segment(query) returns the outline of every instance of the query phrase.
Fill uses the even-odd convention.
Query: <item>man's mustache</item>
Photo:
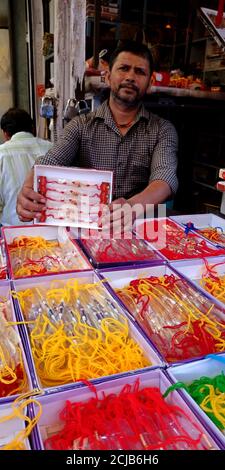
[[[139,91],[138,87],[136,85],[127,83],[128,84],[121,84],[119,87],[119,89],[124,88],[129,88],[137,92]]]

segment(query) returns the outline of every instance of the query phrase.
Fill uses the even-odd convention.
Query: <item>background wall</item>
[[[30,111],[29,94],[29,84],[27,48],[27,32],[26,9],[26,0],[10,0],[11,22],[12,49],[13,63],[14,85],[15,105],[28,111]]]
[[[9,17],[8,0],[1,0],[0,5],[0,118],[5,111],[13,104],[12,76],[11,56],[10,51],[10,45],[9,22]],[[0,132],[0,142],[4,141],[3,140],[2,132]]]

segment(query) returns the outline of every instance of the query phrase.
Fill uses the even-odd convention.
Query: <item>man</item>
[[[123,213],[123,208],[126,202],[132,207],[137,204],[144,208],[146,204],[158,204],[170,198],[177,190],[176,166],[177,134],[172,124],[147,111],[142,104],[142,99],[148,88],[153,66],[151,54],[147,47],[133,42],[129,42],[115,50],[111,58],[108,77],[110,89],[110,95],[109,102],[105,102],[94,112],[73,119],[65,129],[63,136],[48,153],[45,157],[40,159],[38,163],[53,165],[75,166],[105,170],[113,170],[114,176],[113,202],[110,207],[111,217],[115,224],[122,218],[127,218]],[[26,180],[18,198],[17,210],[21,220],[29,220],[34,217],[39,217],[46,200],[32,190],[33,177],[31,173]],[[127,222],[124,220],[125,227]]]
[[[18,217],[16,210],[16,201],[18,193],[28,173],[34,164],[36,159],[47,152],[51,148],[52,144],[45,140],[33,136],[33,124],[30,115],[24,110],[16,108],[10,108],[2,117],[0,123],[5,142],[0,147],[0,223],[3,225],[21,225],[22,221]]]

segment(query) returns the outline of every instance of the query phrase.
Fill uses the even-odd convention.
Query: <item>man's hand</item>
[[[21,221],[25,222],[29,222],[36,218],[40,218],[42,211],[45,206],[46,201],[44,197],[38,193],[33,190],[33,186],[34,174],[33,169],[28,175],[17,198],[17,213]]]
[[[102,213],[101,223],[102,225],[102,229],[104,232],[108,232],[110,237],[119,238],[123,237],[124,233],[130,233],[132,229],[133,221],[133,217],[132,208],[128,201],[123,198],[119,198],[111,203],[109,206],[104,206]]]

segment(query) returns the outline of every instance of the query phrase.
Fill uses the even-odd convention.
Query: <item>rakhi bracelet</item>
[[[73,333],[67,334],[64,324],[56,324],[52,322],[46,316],[42,315],[36,318],[30,336],[32,353],[37,374],[42,386],[47,387],[56,386],[84,379],[91,379],[109,375],[143,368],[150,365],[150,361],[146,359],[140,347],[129,335],[129,328],[126,320],[121,322],[112,318],[106,318],[101,321],[101,329],[96,329],[82,322],[77,317],[77,322],[73,324]]]
[[[59,243],[57,240],[47,240],[42,237],[38,237],[30,236],[29,237],[23,236],[13,238],[13,243],[8,244],[8,248],[10,256],[10,258],[15,259],[19,259],[24,256],[22,254],[26,257],[26,250],[29,250],[27,257],[31,258],[35,252],[35,256],[43,256],[50,251],[58,247]]]
[[[77,205],[77,203],[80,197],[84,199],[88,197],[91,198],[91,206],[93,197],[97,197],[98,201],[96,205],[107,204],[109,203],[110,187],[109,183],[103,182],[99,185],[66,180],[49,180],[43,176],[38,177],[38,192],[43,196],[52,201],[65,202],[66,198],[65,197],[67,193],[65,189],[67,186],[68,192],[68,201],[72,207],[71,210],[73,209],[73,205]],[[65,211],[64,215],[60,217],[57,217],[58,213],[55,214],[47,212],[46,207],[40,219],[41,222],[45,222],[47,217],[57,218],[61,220],[65,218],[71,219],[71,215]],[[51,190],[51,194],[57,193],[61,192],[59,190],[58,184],[63,185],[63,193],[64,197],[60,199],[52,195],[50,198],[47,193]],[[73,189],[74,188],[78,188],[81,190],[78,199],[74,198],[71,198],[71,185]],[[54,186],[52,186],[50,190],[47,184],[56,185],[56,193],[54,190]],[[96,192],[90,191],[91,188]],[[81,191],[85,190],[85,192]]]
[[[89,251],[95,260],[99,262],[119,262],[124,261],[147,260],[156,259],[156,253],[140,240],[136,239],[128,239],[124,240],[114,239],[104,239],[100,237],[99,239],[89,238],[91,239],[81,239],[83,244]]]
[[[81,320],[85,323],[96,328],[101,328],[101,320],[108,317],[123,321],[123,318],[117,304],[107,293],[103,287],[101,282],[92,284],[81,284],[80,285],[76,279],[67,281],[52,282],[50,288],[34,288],[12,293],[13,297],[18,299],[24,316],[26,320],[35,320],[38,315],[44,314],[52,321],[56,323],[62,322],[73,329],[73,323],[77,323],[77,317],[81,317]]]
[[[54,191],[47,191],[45,197],[47,201],[51,201],[59,203],[59,202],[63,203],[72,204],[70,205],[80,206],[86,202],[84,198],[88,197],[89,198],[88,194],[79,195],[72,195],[71,192],[69,194],[65,193],[62,197],[61,195],[57,196],[57,192],[56,195]],[[92,194],[94,195],[90,195],[91,200],[87,199],[90,208],[100,204],[100,196]]]
[[[66,185],[68,187],[72,186],[74,188],[79,188],[80,195],[87,196],[90,194],[90,198],[93,196],[93,192],[90,192],[90,188],[94,190],[99,199],[102,204],[107,204],[109,201],[109,193],[110,187],[109,183],[103,182],[100,185],[96,184],[82,183],[75,181],[63,180],[63,183],[58,183],[64,185],[64,194],[66,193],[65,189]],[[44,196],[45,196],[48,188],[48,183],[55,184],[57,190],[57,181],[48,180],[45,176],[40,176],[38,179],[38,192]],[[54,191],[54,186],[51,186],[51,191]],[[82,193],[83,190],[85,190],[85,194]]]
[[[6,279],[7,275],[7,265],[6,256],[5,247],[5,243],[3,239],[0,239],[0,279]]]
[[[200,241],[194,234],[190,234],[186,236],[181,230],[174,238],[174,234],[168,234],[166,241],[166,248],[158,250],[165,256],[170,259],[193,258],[197,257],[212,256],[217,256],[221,254],[225,254],[223,249],[210,248],[203,239]]]
[[[45,274],[49,272],[55,272],[68,270],[87,269],[87,263],[76,247],[71,241],[63,243],[53,240],[46,240],[41,237],[25,237],[21,240],[14,239],[13,244],[9,245],[10,259],[13,272],[16,277],[39,275]]]
[[[42,408],[40,403],[34,398],[29,398],[32,392],[28,392],[30,393],[20,395],[16,400],[9,405],[12,409],[11,413],[7,415],[2,415],[0,418],[0,428],[6,425],[4,424],[9,422],[8,426],[10,430],[10,420],[21,420],[24,424],[23,428],[17,432],[14,432],[12,439],[9,440],[10,436],[6,435],[5,441],[9,441],[1,447],[0,450],[28,450],[26,445],[26,441],[30,435],[32,431],[38,422],[42,413]],[[35,416],[32,417],[26,413],[27,407],[30,405],[35,405],[36,409]],[[38,393],[38,391],[36,390],[33,392]],[[0,434],[3,435],[2,429]]]
[[[59,245],[57,240],[48,240],[42,237],[32,236],[26,237],[28,236],[20,236],[14,238],[12,243],[9,243],[8,246],[9,251],[11,251],[15,250],[19,248],[29,247],[35,249],[46,249],[53,248]]]
[[[207,354],[210,352],[219,352],[225,350],[225,323],[219,319],[221,313],[219,309],[191,287],[184,281],[171,275],[159,278],[153,277],[131,281],[129,286],[122,289],[116,289],[117,294],[121,298],[152,340],[166,359],[170,362]]]
[[[121,449],[125,450],[136,449],[140,450],[159,449],[173,450],[200,449],[208,449],[212,448],[207,438],[202,432],[197,424],[180,407],[172,405],[164,400],[158,388],[146,387],[140,390],[138,380],[132,385],[125,385],[118,395],[113,393],[108,395],[103,394],[101,398],[97,396],[97,391],[92,384],[90,388],[94,395],[91,399],[85,402],[73,402],[67,401],[65,406],[59,414],[59,418],[62,428],[59,432],[52,435],[53,431],[49,425],[45,429],[46,435],[52,434],[45,442],[45,448],[55,450],[112,450]]]
[[[202,274],[202,278],[200,280],[200,285],[208,292],[221,301],[225,303],[225,277],[224,275],[220,275],[218,271],[215,269],[219,266],[225,266],[225,262],[224,261],[214,264],[210,264],[205,258],[204,262],[205,266],[205,269]]]
[[[222,302],[225,303],[225,274],[224,276],[220,276],[216,279],[210,278],[212,277],[206,277],[204,275],[200,281],[200,284],[205,290],[211,294],[216,298]]]
[[[203,236],[212,242],[220,244],[225,246],[225,237],[224,232],[222,227],[214,227],[196,228],[192,222],[188,222],[185,226],[185,233],[188,234],[190,230],[195,230],[199,234]]]
[[[65,210],[63,207],[59,210],[59,209],[48,208],[50,207],[46,206],[38,220],[43,223],[49,218],[51,218],[57,220],[63,220],[68,221],[72,223],[87,223],[90,225],[92,224],[97,225],[95,224],[99,222],[99,213],[93,215],[92,213],[90,214],[85,211],[79,211],[75,210],[72,206],[68,208],[68,206]]]
[[[209,256],[217,256],[225,254],[224,249],[214,248],[207,245],[205,241],[198,238],[194,233],[190,233],[186,234],[185,230],[179,227],[171,221],[167,219],[163,224],[156,220],[152,222],[144,222],[143,226],[139,227],[139,230],[143,231],[144,235],[144,238],[154,244],[155,242],[166,245],[165,248],[160,248],[159,251],[166,257],[171,260]],[[154,227],[155,232],[158,228],[157,236],[156,234],[154,239],[149,238],[147,228],[147,227]],[[143,227],[144,231],[140,228]]]
[[[9,313],[10,306],[9,302],[1,302],[0,305],[0,397],[4,397],[27,391],[28,384],[27,379],[27,375],[25,371],[19,337],[18,334],[8,320],[10,316],[10,311]]]
[[[5,266],[6,267],[1,267],[0,270],[0,279],[6,279],[7,275],[7,267]]]
[[[176,389],[180,388],[184,388],[191,396],[194,400],[200,407],[203,410],[219,429],[224,430],[225,428],[225,377],[223,372],[213,377],[206,377],[208,376],[201,377],[188,384],[182,383],[184,382],[179,382],[168,388],[164,396],[167,396],[171,392]]]
[[[92,189],[100,191],[107,191],[109,187],[109,183],[103,182],[100,184],[93,184],[89,182],[72,181],[67,179],[63,179],[51,180],[41,175],[38,179],[38,183],[40,187],[40,189],[45,190],[45,189],[48,184],[53,185],[57,187],[57,185],[68,186],[77,187],[75,188],[82,189]]]
[[[203,236],[209,240],[215,243],[215,242],[217,243],[225,246],[225,236],[221,227],[210,227],[203,229],[199,229],[198,232]]]

